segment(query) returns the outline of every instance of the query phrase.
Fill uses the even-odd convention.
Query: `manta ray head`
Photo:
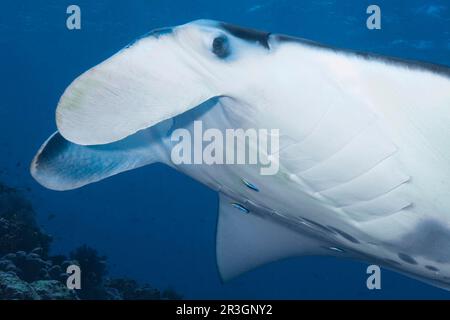
[[[199,20],[180,26],[155,30],[131,44],[110,58],[89,70],[80,76],[66,89],[59,102],[56,113],[56,121],[59,132],[65,139],[80,145],[95,145],[112,143],[191,109],[213,98],[220,96],[233,96],[236,89],[245,87],[244,73],[252,73],[252,78],[258,70],[255,61],[268,55],[270,51],[268,42],[269,34],[209,20]]]

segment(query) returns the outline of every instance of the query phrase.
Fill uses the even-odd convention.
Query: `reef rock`
[[[31,286],[34,290],[40,297],[40,299],[45,300],[77,300],[78,298],[75,290],[70,290],[66,287],[60,282],[56,280],[37,280],[39,281],[31,282]]]
[[[40,296],[36,292],[32,286],[26,282],[22,280],[16,275],[12,272],[4,272],[0,271],[0,300],[40,300]]]

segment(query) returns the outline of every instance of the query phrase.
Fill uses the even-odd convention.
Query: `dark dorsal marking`
[[[437,267],[429,265],[427,265],[424,267],[431,271],[435,272],[439,272],[439,269]]]
[[[311,220],[306,218],[301,218],[305,221],[310,224],[314,226],[318,229],[323,231],[324,232],[331,234],[335,234],[336,233],[332,230],[331,230],[323,225]]]
[[[395,266],[400,267],[403,265],[399,262],[391,259],[383,259],[382,262],[386,263],[384,264]]]
[[[411,264],[415,265],[416,263],[417,265],[417,261],[412,257],[411,256],[404,253],[398,253],[398,257],[405,262]]]
[[[173,28],[171,27],[163,27],[165,28],[161,28],[155,29],[149,32],[146,36],[152,36],[159,37],[163,35],[170,34],[173,32]]]
[[[345,49],[329,46],[311,40],[283,35],[275,34],[277,35],[272,35],[278,43],[285,43],[292,42],[326,50],[330,50],[339,53],[354,55],[367,60],[380,61],[390,64],[404,67],[410,69],[427,71],[450,78],[450,67],[445,65],[437,64],[421,61],[411,60],[394,57],[385,56],[383,55],[365,52],[355,50]]]
[[[360,243],[360,241],[355,238],[347,233],[339,229],[330,226],[326,226],[330,229],[334,231],[347,240],[354,243]]]
[[[268,44],[269,33],[253,29],[249,29],[234,25],[222,22],[220,25],[224,30],[228,32],[232,35],[243,40],[250,42],[256,43],[262,46],[267,49],[269,49],[269,42]]]
[[[148,37],[154,37],[158,38],[163,35],[169,34],[173,32],[173,28],[171,27],[165,27],[163,28],[153,29],[153,30],[137,38],[132,42],[125,47],[125,48],[129,48],[141,40]]]

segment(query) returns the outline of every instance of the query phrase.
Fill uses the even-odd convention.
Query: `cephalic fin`
[[[54,133],[43,145],[33,160],[30,169],[32,176],[42,185],[50,189],[60,191],[75,189],[91,183],[99,181],[116,174],[156,162],[164,161],[165,153],[161,144],[161,139],[157,130],[151,130],[147,129],[120,141],[106,145],[90,146],[77,145],[63,138],[59,132]]]

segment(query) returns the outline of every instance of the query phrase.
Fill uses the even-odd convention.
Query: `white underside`
[[[308,253],[325,254],[322,247],[334,244],[346,252],[337,255],[357,258],[379,263],[445,287],[450,280],[450,161],[449,157],[450,83],[449,78],[418,70],[411,70],[377,61],[366,61],[356,57],[332,54],[322,50],[293,45],[278,51],[278,55],[265,62],[263,67],[274,72],[259,73],[256,67],[247,72],[248,78],[241,81],[262,90],[252,96],[247,86],[239,96],[239,100],[225,99],[209,112],[196,120],[203,120],[205,128],[280,128],[281,144],[279,154],[281,169],[276,176],[260,176],[258,166],[193,165],[177,166],[180,170],[259,213],[273,216],[280,221],[296,226],[301,234],[310,229],[321,237],[315,249],[308,248]],[[308,220],[343,232],[358,241],[350,241],[341,235],[307,223]],[[251,258],[241,259],[239,254],[234,258],[244,264],[238,268],[256,264]],[[258,193],[243,185],[242,177],[259,187]],[[275,250],[272,260],[277,259],[279,250]],[[236,91],[235,83],[230,83],[231,91]],[[277,81],[263,78],[266,73]],[[328,254],[336,255],[332,248]],[[237,215],[243,214],[235,209]]]

